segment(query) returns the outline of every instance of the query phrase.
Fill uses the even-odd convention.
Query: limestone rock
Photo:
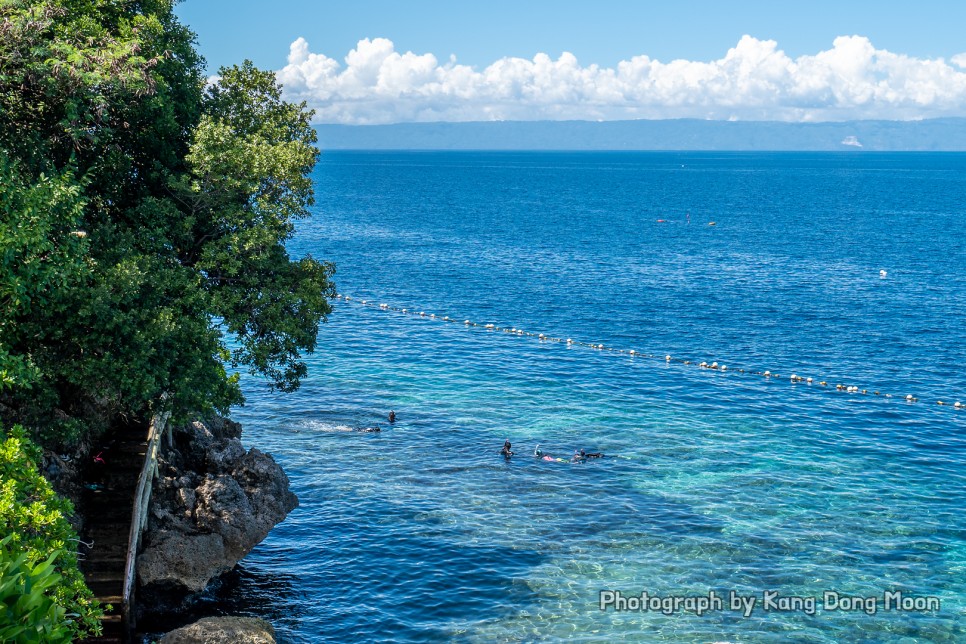
[[[142,584],[159,586],[163,588],[178,588],[191,593],[200,593],[205,589],[212,578],[232,568],[226,556],[224,538],[217,534],[187,534],[177,531],[162,530],[152,536],[152,545],[139,556],[137,561],[138,575]],[[208,565],[200,565],[201,562],[209,562]]]
[[[245,450],[238,438],[232,438],[220,441],[213,445],[205,452],[207,460],[207,467],[209,471],[223,471],[230,470],[235,462],[242,458],[245,454]]]
[[[159,460],[159,477],[155,480],[148,522],[137,563],[139,605],[149,612],[179,610],[188,606],[193,596],[205,590],[210,582],[231,569],[255,547],[299,502],[290,490],[288,478],[271,456],[256,449],[245,451],[239,439],[241,426],[223,418],[204,423],[197,421],[174,431],[174,448],[164,450]]]
[[[209,617],[166,634],[160,641],[160,644],[220,644],[228,642],[235,644],[276,644],[274,628],[267,622],[261,619],[242,617]]]

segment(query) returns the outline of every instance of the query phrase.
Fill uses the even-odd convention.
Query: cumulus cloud
[[[482,69],[459,64],[453,56],[441,63],[433,54],[398,53],[390,39],[363,39],[341,62],[311,50],[304,37],[292,42],[287,65],[277,73],[288,99],[308,102],[319,123],[370,124],[404,122],[515,120],[595,120],[683,118],[734,120],[828,121],[859,119],[914,119],[947,116],[966,116],[966,53],[949,60],[915,58],[878,49],[864,36],[837,37],[829,50],[792,59],[773,41],[745,36],[720,59],[707,62],[680,60],[664,62],[642,55],[620,62],[613,68],[582,64],[569,52],[556,59],[540,52],[531,59],[505,57]]]

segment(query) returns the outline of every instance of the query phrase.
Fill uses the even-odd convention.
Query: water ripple
[[[966,319],[966,253],[960,237],[950,238],[966,189],[966,158],[946,155],[511,155],[483,154],[327,154],[318,170],[319,215],[303,225],[290,248],[337,261],[340,290],[380,302],[661,355],[665,353],[785,374],[780,381],[700,369],[548,343],[337,302],[301,392],[283,398],[245,380],[248,405],[236,412],[250,441],[282,461],[302,504],[244,562],[253,575],[278,575],[290,587],[240,583],[238,592],[266,605],[282,641],[710,641],[963,641],[966,610],[966,414],[934,405],[937,397],[966,397],[962,319]],[[600,611],[597,602],[602,589],[663,595],[760,594],[767,589],[820,599],[824,591],[880,598],[877,615],[842,610],[780,611],[680,613]],[[789,383],[791,372],[921,399],[919,404]],[[889,590],[941,598],[941,611],[883,612],[881,597]],[[604,452],[607,457],[578,464],[568,462],[575,449]],[[509,438],[518,454],[506,462],[497,452]],[[536,444],[563,462],[532,458]],[[352,431],[378,425],[381,433]]]

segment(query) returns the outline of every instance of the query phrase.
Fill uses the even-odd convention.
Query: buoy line
[[[566,338],[556,337],[512,327],[503,327],[490,323],[481,323],[428,313],[424,311],[397,307],[364,299],[357,299],[345,294],[336,294],[334,298],[366,307],[471,327],[519,336],[536,338],[542,342],[564,343],[568,346],[578,346],[594,350],[628,355],[637,358],[662,360],[667,364],[676,364],[725,373],[738,373],[776,380],[783,378],[780,374],[769,370],[761,371],[748,370],[741,368],[730,368],[726,365],[715,362],[697,361],[673,357],[669,353],[662,356],[639,351],[618,348]],[[788,378],[791,383],[807,385],[849,394],[870,395],[886,398],[894,398],[911,404],[920,402],[919,398],[911,394],[899,395],[838,383],[832,385],[829,380],[803,376],[793,373]],[[966,404],[959,401],[951,402],[943,400],[936,400],[937,405],[959,411],[966,411]]]

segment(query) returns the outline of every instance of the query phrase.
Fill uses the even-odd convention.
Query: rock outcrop
[[[160,641],[160,644],[221,644],[229,642],[233,644],[276,644],[274,628],[267,622],[261,619],[241,617],[209,617],[166,634]]]
[[[159,475],[154,484],[148,524],[137,561],[139,607],[148,612],[165,612],[183,609],[216,578],[230,570],[299,504],[296,496],[290,491],[288,478],[271,456],[253,448],[246,452],[240,441],[241,425],[226,419],[217,418],[204,422],[198,421],[173,430],[173,445],[163,447],[159,463]]]

